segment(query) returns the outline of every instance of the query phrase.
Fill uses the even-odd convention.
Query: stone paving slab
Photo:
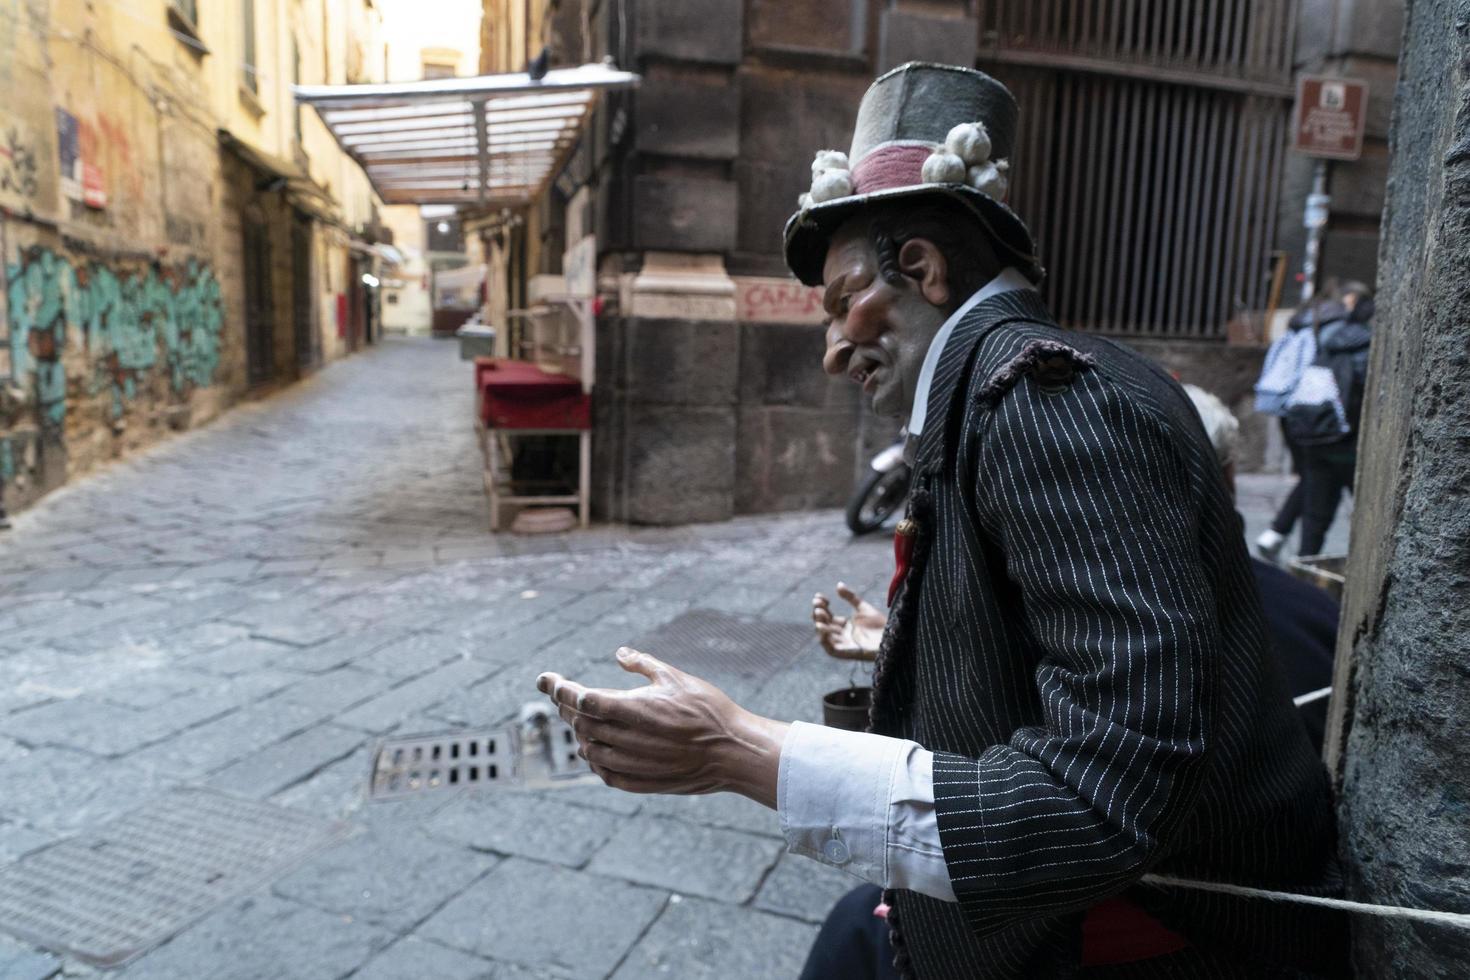
[[[816,927],[765,913],[692,898],[673,901],[613,976],[617,980],[640,980],[657,976],[686,980],[724,980],[737,977],[793,978],[798,976],[817,931]]]
[[[493,868],[498,859],[439,842],[422,833],[367,832],[357,836],[320,855],[310,863],[273,885],[274,893],[327,912],[337,913],[400,933],[408,931]]]
[[[611,972],[662,909],[668,897],[666,892],[511,857],[437,913],[418,929],[419,936],[465,951],[526,966],[557,970],[578,978],[603,978]]]
[[[578,806],[558,799],[554,790],[533,795],[523,791],[507,789],[466,792],[451,799],[425,826],[430,834],[483,851],[517,856],[580,869],[619,828],[623,819],[604,810]]]
[[[786,853],[782,855],[776,866],[763,882],[752,904],[757,909],[811,922],[819,925],[838,900],[849,891],[863,884],[858,878],[801,856]]]
[[[774,865],[783,848],[781,841],[664,818],[640,815],[627,821],[599,852],[588,867],[595,873],[664,888],[684,894],[702,896],[739,904],[752,897],[768,870]]]
[[[412,714],[482,680],[497,670],[495,666],[472,660],[457,660],[392,688],[375,698],[339,716],[337,720],[341,724],[375,733],[383,733],[399,725]]]
[[[271,895],[256,895],[228,905],[114,976],[134,980],[314,980],[346,976],[392,942],[394,934],[341,914],[331,914]]]
[[[61,960],[53,955],[36,951],[4,937],[0,937],[0,976],[8,980],[47,980],[57,974],[61,967]]]
[[[352,980],[403,980],[420,977],[436,980],[556,980],[555,975],[511,965],[501,964],[409,935],[377,956],[352,976]]]
[[[349,755],[363,743],[361,732],[329,725],[313,727],[244,757],[210,776],[205,784],[222,791],[250,797],[265,798],[307,778],[331,764]]]

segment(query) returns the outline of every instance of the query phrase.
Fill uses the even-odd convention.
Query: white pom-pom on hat
[[[813,206],[814,202],[810,193],[802,193],[798,199],[798,209],[804,211],[809,209]]]
[[[1008,163],[1003,160],[969,168],[965,183],[997,201],[1004,201],[1008,190]]]
[[[854,191],[850,171],[838,169],[828,169],[817,174],[813,181],[810,194],[811,200],[815,203],[822,203],[851,195]]]
[[[967,169],[964,162],[958,155],[938,149],[925,160],[922,169],[922,180],[926,183],[965,183]]]
[[[822,150],[816,152],[812,165],[812,171],[814,179],[822,172],[828,170],[849,170],[848,154],[834,150]]]
[[[987,130],[982,122],[956,124],[948,133],[945,142],[945,147],[948,152],[957,156],[969,167],[981,165],[989,161],[992,148],[992,143]]]

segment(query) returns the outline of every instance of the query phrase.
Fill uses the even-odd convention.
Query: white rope
[[[1294,705],[1300,707],[1329,697],[1334,689],[1331,686],[1304,694],[1294,698]]]
[[[1150,874],[1142,877],[1142,883],[1153,886],[1215,892],[1245,898],[1253,898],[1290,904],[1307,905],[1388,918],[1399,918],[1451,926],[1470,930],[1470,914],[1446,912],[1357,902],[1343,899],[1302,895],[1236,885]]]

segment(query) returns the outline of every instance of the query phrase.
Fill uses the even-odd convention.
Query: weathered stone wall
[[[19,509],[78,473],[216,414],[240,388],[242,348],[232,331],[219,254],[221,231],[207,216],[220,176],[220,150],[198,86],[197,62],[186,56],[174,65],[159,64],[139,52],[124,60],[95,53],[127,47],[126,40],[99,33],[82,46],[58,31],[47,4],[24,4],[0,18],[0,92],[0,135],[0,334],[0,480],[7,509]],[[78,173],[63,172],[63,158],[75,148],[85,167]]]
[[[1470,444],[1470,357],[1464,326],[1470,319],[1470,0],[1411,0],[1392,129],[1392,160],[1379,279],[1380,301],[1360,450],[1347,589],[1339,647],[1339,681],[1351,695],[1333,708],[1350,723],[1342,763],[1342,846],[1352,894],[1366,900],[1464,913],[1470,912],[1470,670],[1466,647],[1470,632]],[[1355,957],[1360,976],[1461,977],[1470,958],[1470,937],[1463,931],[1362,919],[1356,924]]]

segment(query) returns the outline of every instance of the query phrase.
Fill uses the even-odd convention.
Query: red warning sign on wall
[[[1294,149],[1309,156],[1343,160],[1356,160],[1361,156],[1366,119],[1368,88],[1365,82],[1351,79],[1317,76],[1304,76],[1299,81],[1294,121]]]

